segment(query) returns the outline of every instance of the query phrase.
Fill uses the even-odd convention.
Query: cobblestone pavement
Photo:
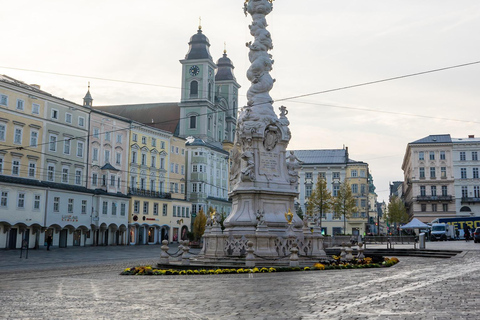
[[[29,259],[19,258],[19,251],[0,251],[0,319],[61,319],[65,318],[82,319],[477,319],[480,309],[477,286],[480,280],[480,244],[460,242],[436,243],[437,247],[464,250],[462,254],[450,259],[400,257],[400,263],[388,269],[363,269],[261,274],[151,277],[145,276],[119,276],[120,272],[127,266],[154,264],[158,261],[161,246],[75,248],[29,251]]]

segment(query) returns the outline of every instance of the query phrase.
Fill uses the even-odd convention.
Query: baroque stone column
[[[291,137],[287,116],[288,112],[284,105],[279,108],[279,116],[275,113],[272,99],[269,93],[275,81],[270,74],[274,63],[272,55],[268,53],[273,47],[271,35],[267,28],[266,16],[273,10],[272,0],[247,0],[244,5],[245,14],[251,14],[252,22],[249,28],[254,40],[247,43],[251,65],[247,72],[247,77],[252,84],[247,93],[248,104],[242,108],[237,121],[237,129],[233,148],[231,152],[232,164],[230,180],[230,194],[233,202],[231,214],[227,218],[224,223],[227,232],[231,235],[255,236],[255,232],[257,228],[256,212],[262,211],[264,222],[270,236],[284,236],[287,225],[285,213],[289,211],[294,212],[294,200],[297,195],[298,174],[296,170],[300,163],[293,153],[287,154],[286,150]],[[301,233],[302,220],[294,213],[292,224]],[[255,252],[263,252],[262,248],[255,247]]]

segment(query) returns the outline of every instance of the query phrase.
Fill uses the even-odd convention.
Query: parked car
[[[476,228],[473,234],[474,243],[480,243],[480,227]]]

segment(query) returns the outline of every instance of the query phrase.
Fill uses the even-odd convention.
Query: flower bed
[[[214,269],[190,269],[186,270],[166,269],[155,269],[150,266],[146,266],[127,268],[120,275],[204,275],[227,274],[258,273],[286,272],[297,271],[310,271],[321,270],[344,269],[373,268],[391,267],[400,261],[396,258],[384,258],[383,261],[375,261],[371,258],[366,258],[362,260],[354,260],[347,262],[343,262],[338,258],[334,256],[334,261],[324,261],[317,263],[312,267],[306,267],[302,268],[298,267],[275,267],[236,268]]]

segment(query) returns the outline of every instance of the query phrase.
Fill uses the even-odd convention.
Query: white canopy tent
[[[426,229],[430,228],[430,226],[422,222],[418,219],[417,218],[413,218],[410,222],[400,227],[402,229]]]

